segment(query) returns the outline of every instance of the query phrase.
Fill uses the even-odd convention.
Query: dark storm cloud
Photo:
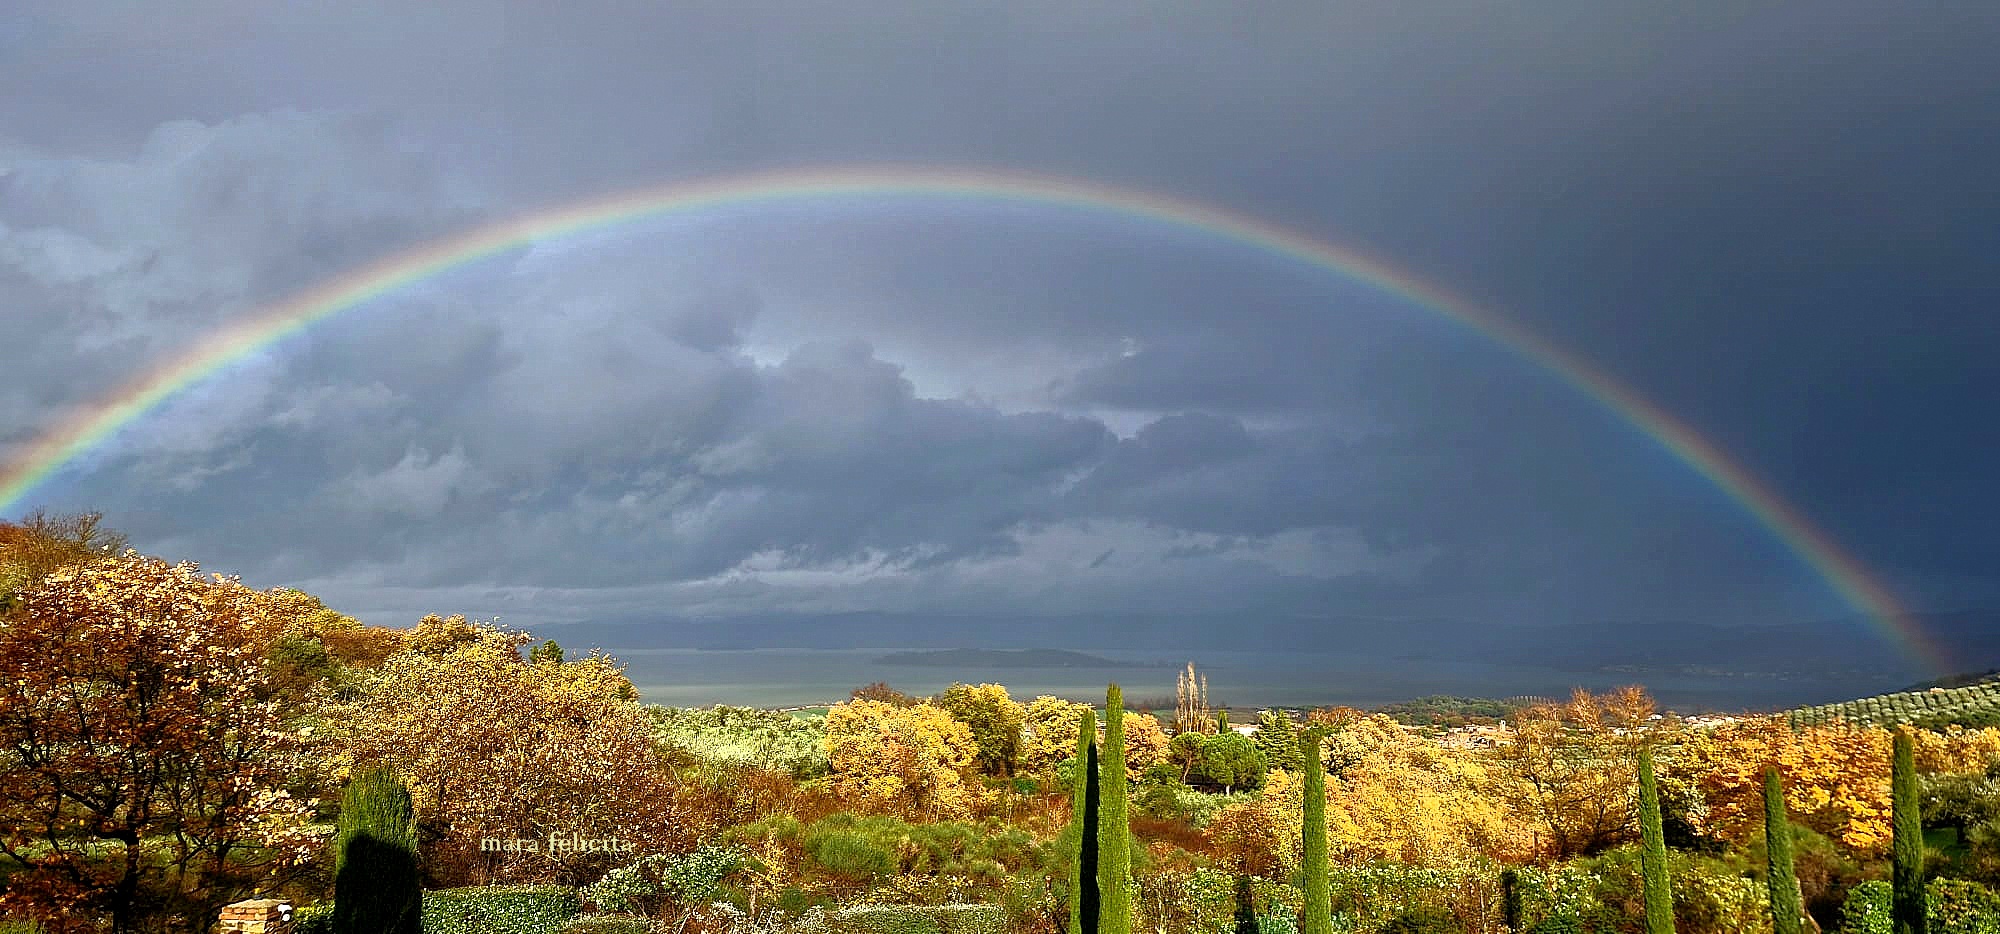
[[[862,160],[995,165],[1096,177],[1225,204],[1371,251],[1480,298],[1621,376],[1716,439],[1924,603],[2000,599],[1993,580],[1995,407],[1994,152],[1993,11],[1970,5],[1920,11],[1849,2],[1543,10],[1475,5],[882,3],[274,5],[225,0],[161,7],[28,2],[0,28],[0,85],[36,92],[0,96],[1,444],[14,444],[132,371],[260,303],[467,223],[642,182],[753,168]],[[1769,535],[1665,452],[1562,384],[1434,316],[1329,275],[1192,234],[1050,208],[849,204],[793,207],[517,250],[348,312],[174,400],[43,494],[51,507],[104,507],[148,545],[396,613],[492,606],[569,618],[673,605],[715,612],[990,609],[1018,613],[1216,609],[1462,614],[1501,622],[1681,618],[1739,622],[1826,613],[1828,595]]]

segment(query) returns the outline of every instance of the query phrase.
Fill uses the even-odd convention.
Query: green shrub
[[[1858,884],[1849,891],[1841,911],[1840,934],[1890,934],[1892,927],[1891,916],[1892,886],[1884,880],[1870,880]]]
[[[491,886],[437,890],[423,893],[423,934],[548,934],[576,915],[580,908],[580,897],[576,889],[557,886]]]
[[[2000,934],[2000,897],[1979,883],[1953,879],[1933,879],[1926,887],[1926,920],[1930,934]],[[1893,930],[1892,915],[1893,889],[1891,883],[1881,880],[1869,880],[1852,887],[1841,910],[1840,934],[1889,934]]]
[[[650,934],[653,924],[645,918],[609,915],[596,915],[594,916],[579,916],[568,921],[560,930],[561,934]]]
[[[2000,934],[2000,896],[1978,883],[1966,880],[1941,878],[1931,880],[1927,887],[1927,919],[1929,934]]]
[[[692,853],[682,855],[648,854],[624,866],[613,869],[597,882],[583,889],[580,894],[593,905],[611,912],[656,916],[672,906],[690,907],[725,898],[724,881],[745,867],[748,857],[738,849],[727,847],[704,847]]]
[[[851,831],[831,830],[807,834],[805,845],[806,853],[823,868],[832,873],[865,881],[871,881],[894,873],[897,868],[896,854],[887,848],[878,845],[867,836]]]

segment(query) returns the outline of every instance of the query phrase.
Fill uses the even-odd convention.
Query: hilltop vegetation
[[[1751,716],[1697,729],[1659,712],[1638,687],[1525,705],[1434,696],[1392,709],[1430,727],[1506,716],[1470,744],[1353,708],[1257,712],[1253,737],[1230,730],[1195,690],[1168,721],[1130,710],[1114,721],[1056,696],[1017,700],[1000,684],[957,684],[927,699],[871,684],[820,714],[646,705],[613,657],[571,657],[556,644],[462,616],[427,616],[402,630],[364,625],[293,589],[262,590],[114,548],[93,522],[0,527],[0,928],[33,920],[45,934],[165,934],[204,929],[221,904],[255,893],[285,897],[318,932],[337,892],[335,850],[353,841],[356,801],[375,800],[417,865],[426,930],[551,934],[591,930],[822,934],[1053,934],[1069,925],[1075,787],[1105,787],[1130,820],[1103,852],[1129,852],[1130,930],[1198,934],[1297,931],[1309,862],[1330,890],[1316,930],[1354,933],[1636,931],[1646,879],[1672,878],[1676,931],[1709,934],[1766,930],[1764,767],[1779,767],[1804,908],[1827,930],[1879,916],[1891,839],[1890,732],[1877,726]],[[1914,733],[1911,760],[1923,779],[1923,831],[1935,838],[1936,932],[1990,931],[2000,918],[2000,728]],[[1636,762],[1642,749],[1654,758],[1664,858],[1641,851]],[[1087,784],[1083,724],[1101,722],[1102,774]],[[1317,863],[1305,852],[1305,813],[1322,822],[1327,851]]]

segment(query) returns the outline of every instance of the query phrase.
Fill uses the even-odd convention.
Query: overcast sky
[[[995,168],[1087,178],[1209,202],[1346,244],[1481,301],[1618,377],[1691,424],[1797,506],[1920,610],[2000,605],[2000,69],[2000,7],[1990,3],[1410,3],[1034,0],[372,3],[352,2],[10,0],[0,41],[0,456],[212,329],[341,271],[476,223],[634,186],[758,169],[877,162]],[[1050,207],[890,198],[804,202],[624,228],[513,252],[380,298],[241,362],[145,417],[15,507],[103,511],[143,549],[269,585],[300,585],[371,621],[403,625],[430,611],[543,621],[874,610],[944,614],[1195,613],[1473,619],[1506,626],[1599,621],[1793,622],[1848,612],[1822,580],[1699,475],[1576,391],[1475,333],[1330,273],[1157,225]]]

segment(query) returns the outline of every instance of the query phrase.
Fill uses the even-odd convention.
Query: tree
[[[1641,856],[1644,890],[1645,931],[1649,934],[1674,934],[1673,907],[1667,863],[1667,854],[1661,820],[1651,746],[1643,745],[1639,748],[1638,773],[1642,846]]]
[[[566,658],[564,649],[554,639],[549,639],[537,646],[531,651],[529,659],[531,663],[538,664],[545,663],[562,664]]]
[[[52,517],[38,510],[19,524],[0,521],[0,612],[4,612],[14,601],[14,595],[57,569],[122,555],[127,543],[124,536],[101,527],[102,514],[94,513]]]
[[[1097,874],[1101,911],[1098,931],[1102,934],[1132,934],[1131,894],[1128,887],[1131,876],[1131,844],[1127,802],[1122,696],[1119,686],[1114,684],[1108,687],[1104,748],[1100,770],[1098,829],[1099,855]]]
[[[1508,738],[1496,747],[1494,758],[1518,779],[1506,785],[1505,799],[1511,810],[1533,819],[1541,833],[1545,855],[1558,859],[1591,854],[1631,839],[1633,826],[1632,790],[1635,779],[1632,746],[1655,733],[1647,724],[1652,702],[1636,689],[1622,689],[1602,696],[1578,689],[1567,703],[1538,705],[1521,711]]]
[[[1126,773],[1128,780],[1137,781],[1152,767],[1170,761],[1170,740],[1157,719],[1150,714],[1128,713],[1123,718],[1124,749]]]
[[[1908,729],[1899,729],[1894,733],[1891,788],[1892,806],[1892,918],[1896,934],[1925,934],[1927,922],[1923,872],[1924,844],[1922,834],[1919,788],[1914,759],[1913,738]]]
[[[196,568],[130,555],[59,568],[22,591],[0,630],[0,868],[9,869],[0,911],[36,919],[50,932],[73,930],[102,918],[118,934],[189,929],[242,892],[285,881],[310,859],[317,843],[306,829],[307,809],[285,790],[306,767],[275,703],[268,699],[267,638],[285,625],[264,595],[226,579],[203,580]]]
[[[1303,767],[1303,755],[1297,727],[1289,715],[1277,710],[1260,711],[1258,731],[1252,738],[1256,747],[1264,756],[1270,768],[1297,772]]]
[[[1183,782],[1192,781],[1202,761],[1203,751],[1209,738],[1207,734],[1196,732],[1182,732],[1173,736],[1169,744],[1168,761],[1178,769]]]
[[[1773,934],[1802,934],[1801,891],[1795,871],[1790,827],[1786,814],[1780,777],[1777,768],[1766,768],[1764,793],[1767,861],[1767,883],[1771,908]]]
[[[1080,712],[1092,710],[1088,705],[1073,702],[1049,695],[1041,695],[1025,707],[1018,763],[1020,769],[1033,774],[1048,774],[1063,759],[1078,754],[1077,732]],[[1094,712],[1091,729],[1095,730]]]
[[[392,766],[409,786],[418,819],[426,826],[426,868],[437,880],[461,885],[506,882],[573,882],[601,873],[611,863],[608,852],[555,846],[495,851],[483,844],[487,839],[545,841],[553,834],[605,840],[648,850],[682,850],[693,844],[676,799],[676,787],[633,686],[614,662],[600,654],[558,664],[528,664],[518,651],[526,637],[487,625],[432,616],[413,631],[412,645],[353,683],[354,698],[328,706],[327,757],[335,768],[353,774],[378,765]]]
[[[891,688],[886,682],[878,681],[851,691],[850,699],[857,701],[872,701],[890,704],[894,706],[905,707],[913,706],[919,703],[919,699]]]
[[[1248,738],[1232,732],[1228,732],[1209,737],[1202,744],[1199,763],[1195,770],[1196,777],[1208,783],[1223,787],[1226,794],[1238,787],[1255,787],[1263,781],[1267,768],[1264,756]]]
[[[826,716],[830,768],[836,789],[845,795],[880,805],[901,805],[935,819],[966,815],[973,802],[974,793],[965,780],[973,768],[978,749],[969,727],[938,708],[922,704],[906,707],[865,700],[834,706]]]
[[[977,759],[980,770],[989,775],[1012,776],[1020,752],[1022,733],[1026,720],[1026,710],[1010,698],[1005,687],[998,684],[982,684],[977,687],[956,682],[938,696],[935,704],[969,727],[977,747]]]
[[[1071,792],[1072,811],[1069,834],[1074,845],[1071,872],[1069,876],[1069,934],[1095,934],[1098,929],[1100,905],[1097,876],[1098,838],[1098,771],[1095,712],[1085,704],[1081,706],[1076,734],[1076,765]]]
[[[1235,898],[1236,903],[1234,934],[1261,934],[1256,914],[1250,876],[1246,874],[1237,875]]]
[[[1326,817],[1326,797],[1323,768],[1319,754],[1320,731],[1313,727],[1298,738],[1305,771],[1303,790],[1303,825],[1302,829],[1304,872],[1301,934],[1331,934],[1331,910]]]
[[[1184,672],[1177,673],[1176,695],[1177,703],[1173,726],[1175,734],[1199,733],[1206,732],[1213,723],[1207,697],[1207,683],[1205,677],[1198,676],[1193,663],[1189,662]]]
[[[375,768],[354,776],[344,794],[335,837],[336,882],[332,923],[335,934],[419,934],[422,926],[421,891],[417,866],[417,831],[409,791],[389,768]]]
[[[1520,815],[1509,811],[1505,803],[1520,796],[1508,772],[1477,752],[1448,748],[1414,734],[1386,716],[1376,715],[1354,722],[1334,735],[1331,746],[1339,780],[1328,795],[1330,845],[1333,851],[1348,860],[1391,862],[1437,868],[1459,867],[1480,857],[1512,862],[1530,856]]]

